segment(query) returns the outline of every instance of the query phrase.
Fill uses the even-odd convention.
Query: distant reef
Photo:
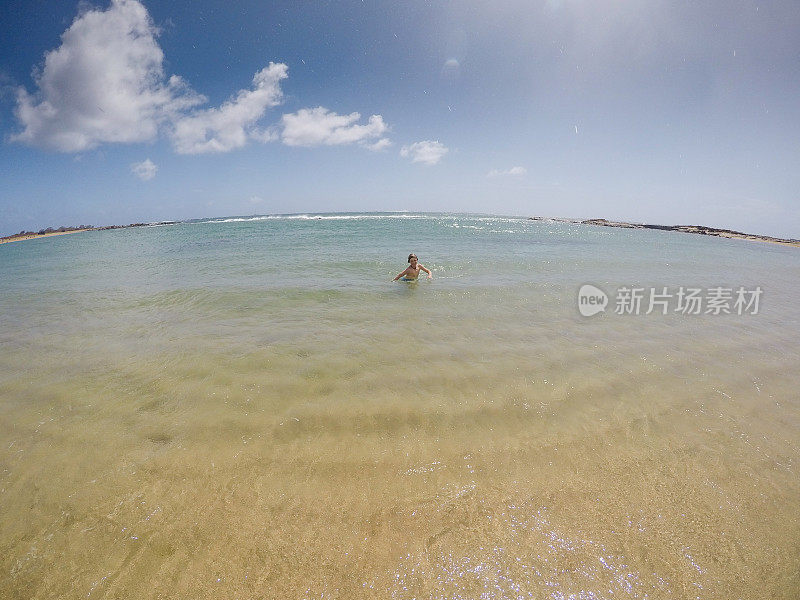
[[[769,236],[746,233],[732,230],[716,228],[699,225],[660,225],[612,221],[602,218],[583,220],[577,220],[561,218],[530,217],[530,220],[559,222],[610,227],[634,229],[649,229],[679,232],[735,239],[742,239],[775,243],[800,247],[800,239],[780,238]]]
[[[177,223],[177,221],[164,221],[152,223],[134,223],[126,225],[116,225],[97,227],[91,225],[63,226],[56,228],[50,227],[36,231],[22,231],[16,234],[0,238],[0,243],[11,242],[48,236],[75,233],[83,231],[95,231],[120,229],[158,225],[169,225]]]

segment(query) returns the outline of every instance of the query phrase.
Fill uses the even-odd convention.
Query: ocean
[[[413,599],[796,598],[800,584],[800,250],[779,245],[652,230],[631,230],[490,215],[386,213],[235,217],[66,235],[0,245],[0,595],[4,598],[372,598]],[[393,283],[412,251],[434,279]]]

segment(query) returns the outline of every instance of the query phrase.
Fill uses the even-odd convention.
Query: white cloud
[[[143,181],[147,181],[154,178],[158,169],[158,168],[149,158],[144,161],[137,163],[133,163],[130,168],[132,173],[138,177]]]
[[[401,157],[410,157],[413,162],[421,162],[430,165],[434,165],[438,163],[444,155],[448,153],[449,149],[438,141],[425,140],[408,145],[402,147],[400,153]]]
[[[387,138],[382,138],[377,141],[371,144],[363,144],[364,147],[370,150],[375,152],[380,151],[392,145],[392,142]]]
[[[250,129],[249,134],[250,139],[264,143],[275,141],[279,139],[280,135],[275,126],[270,126],[272,127],[264,128],[254,127]]]
[[[157,32],[144,6],[135,0],[113,0],[108,10],[91,10],[81,14],[63,34],[61,47],[45,54],[44,66],[33,74],[39,92],[34,97],[21,87],[17,93],[16,115],[24,129],[10,139],[32,145],[64,152],[80,152],[108,142],[127,143],[155,140],[161,124],[183,111],[205,101],[203,97],[193,92],[179,76],[165,77],[163,67],[163,53],[155,39]]]
[[[241,90],[217,108],[200,108],[208,100],[196,92],[180,76],[164,74],[164,53],[157,42],[158,30],[140,0],[112,0],[107,10],[91,9],[81,12],[62,36],[60,46],[45,54],[43,65],[34,72],[35,94],[18,87],[15,114],[22,128],[11,140],[42,148],[64,152],[82,152],[106,143],[141,143],[154,141],[161,135],[167,135],[177,153],[190,154],[230,151],[244,146],[251,140],[264,143],[280,139],[288,146],[307,146],[356,144],[373,151],[383,150],[392,144],[385,136],[389,130],[381,115],[373,115],[363,124],[359,113],[340,115],[323,107],[301,109],[296,113],[284,115],[279,123],[266,127],[260,121],[268,110],[282,101],[281,81],[287,77],[287,65],[273,62],[255,74],[251,88]],[[435,142],[413,144],[414,160],[435,164],[447,149]],[[133,172],[143,178],[151,171],[141,169]],[[426,150],[425,143],[434,145]]]
[[[493,169],[487,173],[487,177],[512,176],[522,176],[528,173],[524,167],[516,166],[506,170],[501,170]]]
[[[340,115],[321,106],[313,109],[302,109],[295,113],[283,115],[281,123],[283,128],[281,138],[284,144],[291,146],[302,146],[339,145],[357,143],[374,150],[383,148],[390,144],[389,140],[381,137],[389,130],[381,115],[372,115],[364,126],[356,123],[362,117],[357,111],[347,115]],[[381,138],[371,143],[375,138]]]
[[[250,137],[259,141],[269,141],[274,138],[270,132],[256,128],[255,124],[269,108],[281,103],[282,95],[279,82],[287,77],[287,65],[280,63],[270,63],[269,66],[256,73],[253,77],[253,90],[240,90],[235,97],[223,103],[220,107],[203,110],[177,119],[171,134],[175,150],[182,154],[192,154],[212,152],[226,152],[244,146]]]
[[[61,46],[45,54],[44,65],[33,74],[38,91],[33,95],[23,88],[17,90],[16,116],[23,130],[10,138],[33,146],[64,152],[86,151],[104,143],[141,143],[155,140],[161,132],[168,131],[176,151],[180,153],[225,152],[243,146],[249,138],[264,142],[276,138],[276,133],[258,128],[257,122],[267,110],[281,101],[279,82],[287,76],[287,65],[272,63],[254,75],[252,90],[242,90],[218,108],[197,110],[207,99],[192,90],[184,80],[177,76],[166,77],[163,66],[164,55],[156,40],[158,32],[144,6],[137,0],[113,0],[107,10],[93,9],[80,14],[62,36]]]

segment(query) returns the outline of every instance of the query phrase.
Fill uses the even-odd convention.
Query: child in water
[[[417,280],[420,271],[427,273],[427,278],[432,280],[432,272],[419,263],[416,255],[412,253],[408,257],[409,267],[395,277],[392,281],[396,281],[399,279],[403,281],[413,281]]]

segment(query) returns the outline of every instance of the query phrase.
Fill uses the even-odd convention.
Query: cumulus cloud
[[[44,65],[33,74],[39,91],[33,96],[21,87],[17,92],[16,116],[23,127],[22,131],[10,139],[31,145],[64,152],[80,152],[108,142],[126,143],[151,141],[157,136],[160,126],[183,111],[206,101],[177,76],[166,79],[163,68],[163,53],[155,39],[157,32],[144,6],[135,0],[113,0],[108,10],[91,10],[80,15],[64,33],[60,47],[45,54]]]
[[[33,94],[21,87],[16,90],[15,115],[22,128],[10,140],[61,152],[82,152],[107,143],[150,143],[165,134],[179,154],[226,152],[245,146],[250,140],[265,143],[278,140],[289,146],[308,146],[356,144],[373,151],[381,151],[392,144],[385,134],[390,130],[381,115],[371,115],[364,124],[358,112],[340,115],[323,107],[307,108],[283,116],[279,122],[266,126],[260,122],[268,110],[282,102],[281,81],[287,78],[287,65],[273,62],[255,74],[250,89],[241,89],[218,107],[205,108],[206,99],[178,75],[167,76],[164,69],[164,54],[157,41],[158,30],[140,0],[112,0],[108,9],[91,9],[81,12],[62,36],[60,46],[45,54],[44,62],[33,74],[36,89]],[[156,170],[134,170],[139,177]],[[414,158],[433,165],[438,159]]]
[[[516,166],[506,170],[502,170],[492,169],[487,173],[487,177],[515,176],[521,176],[526,175],[527,171],[524,167]]]
[[[382,138],[377,141],[371,144],[364,144],[364,147],[372,151],[378,152],[392,145],[392,142],[387,138]]]
[[[437,141],[425,140],[401,147],[400,156],[411,158],[412,162],[421,162],[428,165],[434,165],[438,163],[444,155],[448,153],[449,149],[444,145]]]
[[[263,142],[273,139],[269,132],[255,128],[255,124],[265,113],[267,109],[280,103],[283,98],[279,82],[287,77],[287,65],[280,63],[270,63],[269,66],[256,73],[253,79],[253,88],[249,90],[240,90],[237,95],[224,103],[220,107],[197,111],[192,114],[178,118],[175,123],[171,135],[175,149],[178,153],[191,154],[214,152],[225,152],[245,146],[249,137]]]
[[[381,137],[389,130],[381,115],[372,115],[364,125],[357,124],[361,116],[357,111],[347,115],[340,115],[321,106],[313,109],[302,109],[295,113],[283,115],[281,123],[282,127],[281,138],[284,144],[291,146],[303,146],[338,145],[359,143],[374,150],[378,150],[390,144],[389,140]]]
[[[147,181],[153,179],[157,173],[158,167],[149,158],[139,163],[133,163],[130,168],[132,173],[138,177],[143,181]]]
[[[281,137],[275,125],[267,128],[252,127],[249,132],[249,137],[254,140],[262,143],[266,143],[278,140]]]
[[[38,92],[31,94],[23,88],[18,88],[15,114],[23,130],[10,138],[33,146],[64,152],[81,152],[105,143],[136,143],[153,141],[163,132],[168,132],[176,151],[180,153],[224,152],[244,146],[248,139],[268,141],[276,137],[274,133],[259,128],[257,123],[268,109],[281,101],[280,81],[287,77],[287,65],[273,63],[255,74],[251,89],[240,91],[218,108],[198,109],[208,100],[196,92],[179,76],[166,77],[163,65],[164,55],[156,40],[158,32],[145,7],[137,0],[113,0],[107,10],[93,9],[80,14],[62,36],[60,47],[45,54],[44,64],[33,73]]]

